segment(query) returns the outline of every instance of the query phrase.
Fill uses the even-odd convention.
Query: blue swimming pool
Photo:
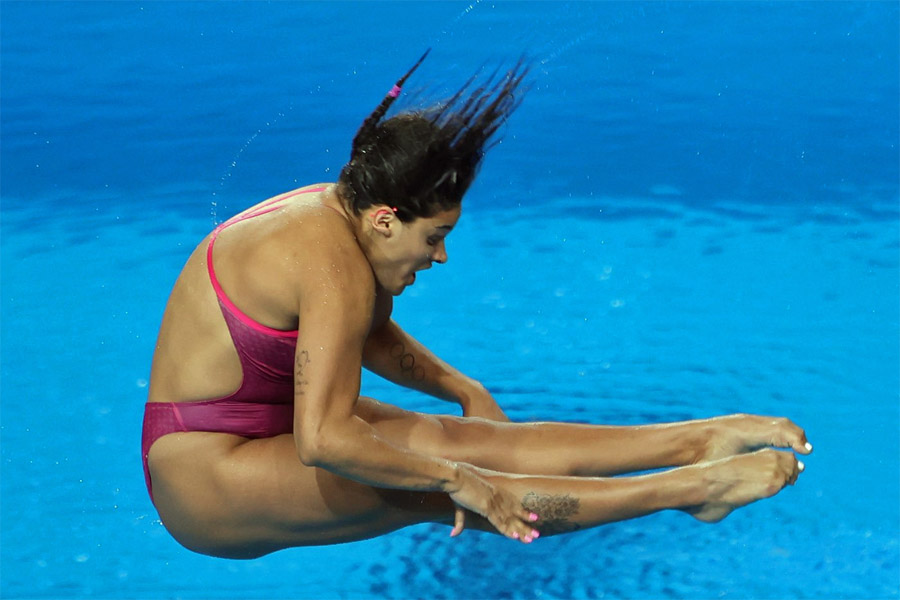
[[[900,219],[898,187],[899,9],[895,2],[711,3],[312,3],[10,2],[0,2],[0,209],[0,337],[0,598],[897,598],[900,588]],[[531,91],[467,198],[463,218],[448,242],[449,264],[425,274],[397,303],[395,318],[440,355],[485,382],[514,418],[627,424],[676,420],[742,411],[789,416],[806,428],[816,448],[797,486],[709,526],[672,512],[521,546],[471,531],[452,541],[442,527],[420,526],[360,544],[288,550],[249,563],[209,558],[184,551],[164,531],[143,487],[138,439],[154,340],[169,289],[188,254],[216,221],[277,192],[336,177],[358,122],[428,45],[434,52],[415,77],[423,97],[441,96],[479,68],[529,53],[536,61]],[[366,394],[435,413],[444,406],[366,376]]]

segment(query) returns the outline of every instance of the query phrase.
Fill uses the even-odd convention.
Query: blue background
[[[0,2],[0,241],[2,245],[0,411],[0,594],[4,597],[292,598],[371,597],[897,598],[900,516],[898,242],[898,4],[893,2],[663,3],[352,3],[10,2]],[[452,542],[441,527],[420,526],[357,545],[289,550],[250,563],[211,559],[184,551],[164,532],[142,486],[138,440],[153,343],[168,292],[189,252],[217,221],[280,191],[336,177],[358,124],[427,46],[435,49],[408,86],[407,106],[448,95],[480,67],[513,62],[523,51],[533,59],[532,88],[466,200],[464,218],[449,241],[450,263],[422,277],[397,304],[397,320],[449,361],[484,381],[514,418],[629,423],[695,418],[740,411],[790,416],[807,429],[816,449],[798,486],[709,527],[669,512],[521,547],[474,531]],[[446,407],[367,376],[364,393],[417,409],[439,411]]]

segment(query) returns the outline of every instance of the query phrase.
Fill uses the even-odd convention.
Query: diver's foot
[[[787,485],[793,485],[804,467],[792,453],[766,449],[688,468],[703,469],[706,501],[701,504],[683,509],[687,513],[704,522],[716,522],[722,520],[735,509],[761,499],[773,496]]]
[[[804,431],[787,418],[741,414],[736,414],[707,420],[709,430],[705,447],[696,460],[697,463],[716,461],[728,457],[755,451],[767,447],[790,449],[800,454],[806,455],[812,451],[812,447],[808,442]]]

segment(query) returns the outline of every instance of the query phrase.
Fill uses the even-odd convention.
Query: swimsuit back
[[[243,375],[241,386],[232,395],[211,400],[184,402],[152,402],[145,405],[142,439],[142,452],[145,481],[152,501],[153,495],[149,464],[149,451],[155,441],[166,434],[177,432],[205,431],[227,433],[250,438],[264,438],[293,432],[293,376],[292,369],[298,332],[273,329],[257,322],[244,313],[227,297],[216,276],[213,261],[214,242],[222,230],[238,222],[276,210],[280,201],[297,194],[323,191],[324,186],[279,196],[218,226],[212,233],[207,249],[207,265],[209,277],[234,345],[238,353]]]
[[[228,220],[220,225],[213,231],[207,249],[207,264],[209,276],[241,364],[243,376],[241,385],[237,391],[221,400],[249,402],[267,404],[293,403],[293,363],[298,332],[273,329],[255,321],[238,308],[226,295],[216,276],[213,261],[214,244],[219,233],[231,225],[278,209],[281,201],[287,199],[290,195],[276,197],[248,212]],[[298,193],[320,192],[326,188],[313,188]]]

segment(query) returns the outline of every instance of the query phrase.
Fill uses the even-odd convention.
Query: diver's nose
[[[448,258],[444,241],[442,240],[436,244],[434,252],[432,254],[431,259],[435,262],[441,264],[445,264]]]

